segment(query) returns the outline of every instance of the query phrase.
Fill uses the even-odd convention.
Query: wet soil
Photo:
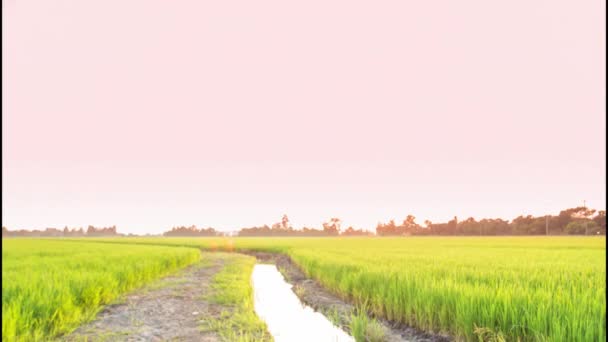
[[[316,310],[321,312],[346,331],[350,331],[348,325],[351,314],[355,311],[355,306],[343,300],[320,285],[317,281],[307,278],[304,272],[293,262],[289,256],[282,254],[252,251],[241,251],[242,253],[254,256],[262,263],[274,263],[285,277],[287,282],[293,285],[294,293],[299,297],[302,302]],[[390,322],[378,317],[374,317],[383,327],[385,332],[386,342],[406,341],[427,342],[444,342],[454,340],[448,336],[427,333],[400,323]]]
[[[220,341],[219,337],[213,332],[201,330],[201,325],[207,319],[219,317],[221,310],[218,306],[205,300],[213,276],[223,268],[222,258],[203,258],[203,261],[162,279],[140,290],[128,295],[118,303],[107,306],[97,315],[96,319],[80,327],[76,331],[59,341],[203,341],[207,342]]]

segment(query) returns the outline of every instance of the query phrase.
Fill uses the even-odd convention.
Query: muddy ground
[[[153,283],[140,290],[128,295],[118,303],[107,306],[98,314],[95,320],[80,327],[70,335],[59,340],[62,341],[203,341],[208,342],[221,340],[214,332],[203,332],[200,327],[206,319],[219,316],[221,308],[205,299],[213,276],[223,268],[224,261],[220,258],[203,258],[203,261]]]
[[[261,263],[274,263],[289,283],[293,285],[294,292],[300,299],[304,303],[316,310],[321,312],[346,331],[349,332],[348,323],[350,319],[350,315],[354,312],[355,307],[327,290],[314,280],[307,278],[304,273],[288,256],[282,254],[248,251],[244,254],[255,256]],[[374,318],[383,326],[387,342],[405,341],[428,342],[436,342],[453,341],[447,336],[435,334],[430,334],[402,324],[389,322],[378,317]]]

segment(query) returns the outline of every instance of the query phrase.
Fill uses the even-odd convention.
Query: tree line
[[[82,227],[69,229],[67,226],[62,229],[52,228],[47,228],[44,230],[28,230],[22,229],[13,231],[9,230],[5,227],[2,227],[2,237],[75,237],[98,236],[119,236],[124,234],[118,234],[116,226],[104,227],[99,228],[89,225],[85,231]]]
[[[348,228],[344,230],[340,230],[341,220],[334,217],[322,224],[322,229],[309,228],[295,229],[290,225],[288,217],[284,215],[281,221],[269,226],[243,228],[238,232],[238,236],[368,236],[372,235],[383,236],[438,235],[476,235],[480,236],[507,235],[606,235],[606,210],[597,210],[584,207],[576,207],[563,210],[557,215],[534,216],[530,215],[521,215],[510,221],[499,218],[485,218],[478,221],[471,217],[461,221],[456,217],[446,222],[433,222],[426,220],[423,225],[417,224],[415,216],[409,215],[398,225],[393,219],[387,223],[378,223],[374,233],[361,229]]]
[[[414,216],[408,215],[401,224],[396,224],[393,219],[387,223],[379,223],[376,228],[376,235],[383,236],[410,235],[606,235],[606,214],[605,210],[598,211],[584,207],[577,207],[563,210],[557,215],[534,216],[530,215],[521,215],[509,222],[500,218],[475,220],[471,217],[461,221],[456,217],[445,223],[434,223],[428,220],[424,222],[424,226],[417,224]]]
[[[302,236],[316,237],[329,236],[364,236],[373,235],[373,233],[360,229],[349,227],[343,231],[341,231],[341,219],[333,217],[322,224],[323,229],[318,229],[306,227],[299,229],[294,229],[291,225],[287,215],[284,214],[280,222],[275,223],[271,226],[266,225],[258,227],[243,228],[238,231],[238,236],[291,236],[295,237]]]
[[[289,236],[293,237],[306,236],[314,237],[335,236],[374,236],[443,235],[473,235],[484,236],[507,235],[606,235],[606,210],[597,210],[584,207],[576,207],[563,210],[557,215],[534,216],[530,215],[521,215],[510,221],[499,218],[486,218],[479,220],[470,217],[464,220],[459,220],[455,217],[447,222],[440,222],[436,223],[426,220],[423,225],[417,224],[415,216],[409,215],[399,224],[392,220],[387,223],[378,223],[374,232],[349,227],[341,230],[342,221],[338,218],[334,217],[322,223],[322,229],[306,227],[294,230],[287,215],[283,215],[280,221],[270,226],[266,225],[243,228],[238,231],[237,236]],[[117,232],[116,226],[98,228],[89,225],[86,231],[82,228],[74,228],[70,229],[66,226],[63,230],[54,228],[48,228],[44,230],[22,230],[11,231],[2,226],[2,237],[76,237],[99,236],[125,236]],[[183,236],[187,237],[202,236],[223,236],[227,234],[211,228],[198,228],[194,225],[188,227],[182,226],[173,227],[161,235],[166,236]],[[126,236],[136,236],[132,233]]]
[[[224,234],[215,230],[214,228],[204,228],[199,229],[194,225],[188,227],[182,226],[174,227],[168,231],[163,233],[163,236],[223,236]]]

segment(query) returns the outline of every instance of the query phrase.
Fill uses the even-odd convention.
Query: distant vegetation
[[[66,226],[64,229],[51,228],[47,228],[44,230],[25,230],[9,231],[6,227],[2,227],[2,236],[5,237],[76,237],[93,236],[97,237],[102,236],[115,236],[124,235],[117,233],[116,226],[96,228],[96,227],[89,225],[86,231],[81,227],[79,228],[73,228],[71,229]]]
[[[199,229],[194,225],[186,228],[185,226],[174,227],[169,231],[163,233],[164,236],[223,236],[223,233],[217,231],[213,228]]]
[[[478,221],[471,217],[461,221],[455,218],[446,223],[434,223],[426,220],[425,227],[417,224],[414,216],[410,215],[400,224],[396,224],[392,219],[389,223],[379,223],[376,229],[376,234],[382,236],[409,235],[564,235],[568,234],[591,235],[606,235],[606,212],[602,210],[598,211],[583,207],[577,207],[563,210],[556,216],[551,215],[535,217],[530,215],[517,217],[510,222],[499,218],[493,219],[482,219]]]
[[[525,216],[521,215],[510,221],[499,218],[486,218],[479,220],[470,217],[464,220],[460,220],[456,217],[445,223],[436,223],[426,220],[423,225],[417,224],[415,216],[409,215],[399,224],[392,220],[387,223],[378,223],[374,233],[367,230],[350,227],[342,230],[340,218],[333,217],[322,224],[322,229],[306,227],[296,229],[292,227],[287,215],[283,215],[281,221],[270,226],[266,225],[243,228],[238,231],[237,235],[242,237],[253,236],[317,237],[344,236],[398,236],[421,235],[458,235],[465,236],[476,235],[485,236],[508,235],[606,235],[606,211],[592,209],[584,207],[578,207],[563,210],[557,215],[534,216],[530,215]],[[116,226],[101,228],[90,226],[86,230],[66,227],[62,230],[54,228],[48,228],[44,230],[25,230],[11,231],[3,226],[2,231],[2,237],[88,237],[111,236],[125,236],[117,232]],[[188,227],[182,226],[174,227],[161,235],[169,237],[204,237],[225,236],[229,235],[212,228],[198,228],[194,225]],[[126,236],[137,236],[131,233]]]
[[[372,233],[361,229],[356,229],[350,227],[343,231],[340,231],[341,221],[339,218],[332,218],[326,222],[323,223],[323,229],[317,229],[305,227],[299,230],[292,227],[286,214],[282,216],[281,222],[276,223],[271,226],[265,225],[261,227],[256,227],[244,228],[239,231],[238,236],[290,236],[294,237],[301,236],[314,236],[318,237],[327,236],[336,236],[340,235],[349,236],[360,236],[373,235]]]
[[[398,225],[393,219],[387,223],[379,223],[376,228],[375,235],[382,236],[435,235],[568,235],[606,235],[606,213],[603,209],[599,211],[583,207],[562,210],[557,216],[551,215],[536,217],[530,215],[517,217],[510,222],[499,218],[491,219],[482,219],[478,221],[471,217],[461,221],[456,218],[445,223],[434,223],[426,220],[424,226],[416,223],[414,215],[409,215]],[[318,236],[369,236],[374,234],[368,231],[351,227],[341,231],[341,219],[333,218],[323,223],[323,229],[307,228],[295,229],[290,225],[288,217],[284,215],[281,221],[270,226],[244,228],[239,231],[238,236]]]

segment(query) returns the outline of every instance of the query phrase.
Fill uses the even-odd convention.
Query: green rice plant
[[[47,340],[53,337],[70,332],[80,324],[94,318],[103,305],[110,303],[126,292],[177,269],[193,263],[200,259],[200,252],[194,249],[154,246],[132,245],[126,246],[97,243],[78,243],[49,239],[2,239],[2,341],[34,341]]]
[[[251,275],[256,258],[239,254],[214,253],[209,257],[221,259],[224,265],[223,269],[214,276],[211,286],[211,293],[206,297],[212,302],[219,304],[223,308],[220,317],[204,317],[202,329],[217,332],[224,341],[241,341],[245,342],[256,341],[273,341],[272,336],[267,332],[265,323],[257,316],[254,310],[253,291],[251,284]]]
[[[288,255],[311,277],[342,298],[356,304],[368,303],[370,312],[376,316],[415,327],[430,332],[448,334],[462,340],[479,340],[479,326],[508,341],[606,341],[606,237],[564,237],[416,237],[282,238],[140,238],[104,239],[112,243],[134,243],[196,247],[211,250],[251,250],[284,253]]]
[[[386,334],[382,325],[374,319],[369,317],[367,311],[367,305],[363,304],[352,313],[350,319],[349,329],[352,336],[356,342],[382,342],[386,340]]]

